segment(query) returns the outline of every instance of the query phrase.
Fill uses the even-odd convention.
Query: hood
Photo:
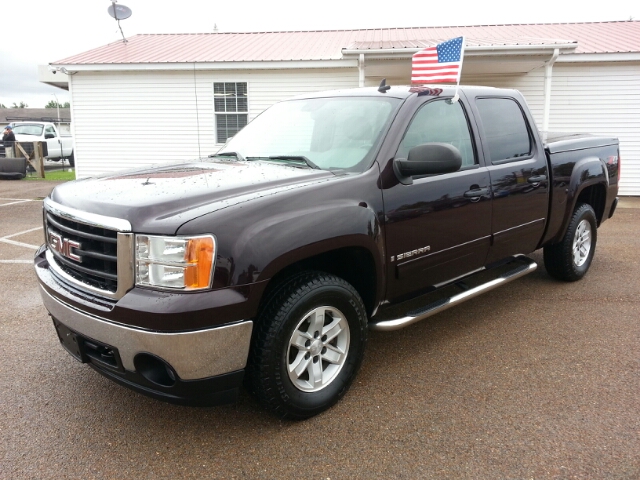
[[[132,225],[134,231],[140,233],[174,234],[182,224],[199,216],[268,195],[275,195],[280,192],[335,178],[331,172],[300,168],[266,162],[211,161],[145,169],[65,183],[56,187],[50,197],[57,203],[83,211],[128,220]]]

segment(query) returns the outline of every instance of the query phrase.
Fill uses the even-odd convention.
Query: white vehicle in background
[[[46,158],[49,160],[59,161],[64,159],[68,159],[71,166],[75,166],[74,151],[74,142],[72,134],[61,134],[55,124],[50,122],[28,121],[22,122],[14,122],[12,125],[14,134],[17,142],[44,142],[47,146]]]

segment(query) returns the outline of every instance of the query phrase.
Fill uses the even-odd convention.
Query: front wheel
[[[305,272],[289,279],[276,290],[257,321],[248,368],[249,387],[262,405],[279,416],[297,419],[307,418],[326,410],[334,404],[346,393],[362,362],[367,335],[367,316],[362,300],[355,289],[348,282],[332,275],[319,272]]]
[[[566,281],[575,281],[581,279],[587,272],[591,264],[595,251],[597,236],[597,224],[595,212],[589,204],[579,204],[575,210],[564,237],[560,243],[544,247],[544,262],[547,272],[555,278]]]
[[[70,156],[68,158],[69,163],[71,167],[75,167],[75,161],[74,152],[72,151]]]

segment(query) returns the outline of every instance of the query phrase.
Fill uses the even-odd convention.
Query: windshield
[[[22,124],[20,125],[14,125],[13,130],[14,134],[31,135],[40,136],[43,130],[43,126],[35,124]]]
[[[276,104],[254,119],[224,146],[220,153],[233,152],[248,160],[264,159],[274,161],[295,161],[297,157],[313,167],[329,170],[338,169],[356,172],[364,171],[371,163],[382,134],[386,129],[392,118],[392,114],[400,103],[400,99],[385,97],[331,97],[287,101]]]

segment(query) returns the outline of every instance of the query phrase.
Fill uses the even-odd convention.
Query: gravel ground
[[[246,392],[237,404],[206,409],[175,406],[150,399],[111,383],[86,366],[77,363],[60,346],[39,297],[35,277],[28,262],[34,253],[28,246],[42,242],[40,225],[41,201],[54,184],[47,182],[1,182],[0,187],[0,458],[0,479],[300,478],[318,479],[369,478],[487,478],[524,479],[537,478],[640,479],[640,346],[639,301],[640,199],[623,199],[616,215],[599,230],[597,253],[591,271],[580,283],[554,282],[545,272],[540,252],[532,255],[540,266],[535,273],[408,328],[392,333],[372,332],[362,370],[347,396],[331,410],[304,422],[281,421],[264,412]],[[15,199],[35,200],[9,205]]]

